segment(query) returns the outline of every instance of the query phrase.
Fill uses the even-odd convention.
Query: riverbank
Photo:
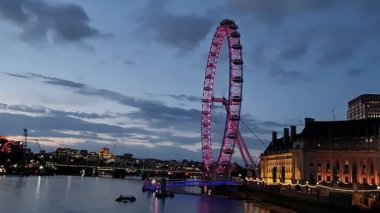
[[[331,193],[330,196],[323,196],[310,194],[302,192],[292,191],[287,190],[283,191],[278,187],[274,187],[268,186],[265,187],[261,186],[240,186],[236,192],[231,195],[231,197],[238,199],[246,200],[248,202],[265,202],[285,207],[293,210],[297,212],[317,213],[324,212],[334,213],[343,212],[353,213],[362,212],[367,212],[365,213],[374,212],[380,212],[380,208],[378,206],[374,206],[371,208],[363,208],[356,205],[352,205],[352,195],[345,193]]]

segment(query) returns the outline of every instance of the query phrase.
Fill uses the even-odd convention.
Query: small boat
[[[118,202],[122,202],[124,203],[131,202],[135,202],[136,200],[136,199],[133,195],[131,196],[125,196],[121,195],[114,201]]]

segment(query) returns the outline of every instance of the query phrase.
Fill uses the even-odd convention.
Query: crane
[[[36,142],[39,150],[39,153],[43,152],[42,151],[40,144],[38,140],[39,139],[35,139]]]
[[[33,139],[35,140],[39,150],[39,154],[40,162],[41,163],[44,168],[46,164],[45,160],[45,157],[43,153],[42,152],[41,146],[38,139],[37,138]]]
[[[42,151],[41,146],[38,139],[36,138],[31,138],[32,141],[33,139],[36,143],[38,148],[39,153],[41,154]]]

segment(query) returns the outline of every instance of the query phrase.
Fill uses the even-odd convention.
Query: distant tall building
[[[380,94],[363,94],[348,102],[347,119],[349,120],[353,120],[371,118],[380,118]]]

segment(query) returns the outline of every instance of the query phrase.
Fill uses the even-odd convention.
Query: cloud
[[[50,84],[52,85],[61,86],[69,88],[81,89],[85,89],[88,87],[84,84],[75,82],[62,79],[50,77],[45,76],[33,73],[29,73],[28,76],[25,77],[30,78],[35,78],[42,79],[44,83]]]
[[[149,122],[146,124],[150,127],[167,129],[174,128],[184,130],[194,130],[194,132],[199,132],[200,116],[200,110],[196,109],[184,109],[177,107],[173,107],[165,106],[163,103],[155,101],[143,99],[139,99],[108,90],[93,88],[85,84],[75,82],[62,79],[44,76],[31,73],[25,76],[35,80],[40,80],[45,83],[55,86],[64,87],[70,89],[74,92],[82,95],[95,96],[116,102],[120,104],[130,106],[136,108],[137,110],[122,116],[127,116],[132,119],[143,120]],[[224,108],[215,106],[214,109],[214,116],[213,121],[217,123],[224,123]],[[277,78],[291,80],[293,78],[299,78],[298,80],[307,79],[307,78],[298,73],[294,74],[290,71],[283,71],[281,67],[278,65],[279,72],[285,72],[280,75],[288,74],[291,76],[280,76]],[[199,101],[199,98],[194,96],[180,95],[168,95],[162,94],[162,95],[182,100],[195,101]],[[268,127],[275,127],[269,123],[262,123]],[[104,115],[96,115],[96,117],[104,117]],[[246,117],[250,117],[247,113]],[[277,124],[282,126],[285,124]],[[88,117],[90,115],[84,114]]]
[[[285,70],[280,64],[276,63],[272,63],[270,67],[270,69],[269,73],[271,77],[275,79],[278,83],[284,84],[288,84],[296,82],[303,82],[308,81],[311,79],[310,78],[301,72],[292,70],[293,71]]]
[[[320,63],[318,64],[327,65],[331,65],[336,63],[341,62],[347,59],[353,55],[353,49],[349,47],[344,48],[335,50],[327,50],[323,52],[318,61]]]
[[[287,64],[297,62],[304,63],[299,59],[305,59],[310,65],[311,71],[316,72],[320,71],[319,67],[323,66],[323,69],[333,66],[344,66],[344,64],[351,63],[354,58],[359,60],[364,55],[360,53],[365,51],[367,55],[374,54],[376,47],[370,44],[380,40],[380,13],[378,13],[380,7],[378,1],[322,1],[316,0],[310,1],[288,0],[279,1],[275,0],[264,1],[256,0],[228,0],[225,5],[225,9],[240,19],[241,30],[245,29],[252,34],[254,48],[246,48],[244,52],[246,56],[252,56],[253,66],[262,69],[270,69],[272,77],[276,76],[280,77],[293,76],[294,78],[304,80],[307,74],[300,70],[292,70]],[[272,64],[277,60],[290,63],[282,63],[283,69],[273,69]],[[272,27],[261,27],[262,24]],[[366,45],[371,45],[373,49],[370,48]]]
[[[183,94],[177,95],[169,94],[171,95],[167,94],[158,94],[159,96],[163,96],[172,98],[176,100],[183,101],[195,102],[199,102],[199,103],[201,102],[201,98],[197,96],[191,96]]]
[[[124,64],[131,65],[135,65],[135,62],[131,60],[126,60],[125,59]]]
[[[18,134],[24,128],[31,129],[35,131],[34,135],[42,135],[48,137],[73,137],[73,135],[51,131],[55,129],[60,130],[66,130],[87,131],[101,133],[107,133],[111,132],[116,133],[123,134],[122,128],[116,126],[104,124],[96,124],[84,121],[80,119],[76,118],[72,118],[61,113],[61,115],[55,114],[46,115],[42,116],[33,116],[21,114],[7,113],[0,113],[0,123],[2,127],[2,131],[8,134]],[[81,136],[74,136],[77,137]]]
[[[12,1],[1,1],[0,4],[0,13],[3,17],[8,19],[18,24],[25,24],[27,23],[29,18],[27,14],[23,11],[23,4],[27,2],[28,1],[20,0],[16,0]]]
[[[357,3],[359,7],[362,11],[365,14],[369,16],[375,16],[379,17],[379,13],[378,13],[380,9],[380,2],[376,0],[365,0],[363,1],[355,1],[355,3]]]
[[[184,109],[176,107],[172,107],[166,106],[161,102],[137,98],[128,96],[112,91],[104,89],[99,89],[88,86],[88,85],[71,81],[32,73],[30,73],[23,76],[32,80],[37,80],[53,86],[69,89],[76,93],[87,96],[101,97],[107,100],[114,101],[122,105],[130,106],[138,110],[137,111],[131,112],[129,116],[134,119],[142,119],[148,122],[147,125],[157,128],[166,128],[173,127],[185,129],[194,129],[194,124],[199,124],[200,120],[200,111],[193,109]],[[17,75],[18,78],[24,75]]]
[[[60,87],[85,96],[95,96],[116,102],[123,105],[134,107],[135,111],[124,113],[114,113],[110,112],[104,113],[71,112],[53,109],[41,106],[15,105],[0,104],[0,126],[5,127],[1,130],[8,135],[19,135],[23,128],[32,129],[34,135],[49,138],[55,138],[62,141],[74,140],[78,147],[91,142],[97,144],[88,147],[108,147],[117,143],[124,147],[128,147],[130,152],[143,154],[150,146],[159,152],[166,152],[170,143],[172,149],[187,155],[200,157],[199,147],[200,109],[185,109],[166,106],[160,102],[127,96],[110,90],[94,88],[85,84],[67,80],[29,73],[25,75],[8,75],[17,78],[24,78],[44,83],[56,87]],[[248,114],[244,114],[244,121],[261,139],[257,139],[243,124],[240,128],[250,148],[263,149],[262,141],[267,144],[272,131],[291,125],[268,121],[259,121],[251,118]],[[225,115],[224,109],[220,107],[219,109],[215,108],[213,112],[213,144],[218,146],[222,140],[222,133],[224,129]],[[182,95],[165,95],[179,100],[198,101],[198,97]],[[183,158],[178,155],[172,155],[178,158]],[[120,123],[120,120],[125,120],[125,123]],[[111,122],[115,118],[118,122]]]
[[[94,113],[80,112],[74,112],[60,111],[49,108],[44,106],[28,105],[18,104],[20,105],[10,105],[2,103],[0,103],[0,110],[7,112],[19,114],[21,114],[19,113],[31,115],[35,117],[38,116],[69,117],[73,117],[81,119],[94,119],[115,118],[121,115],[113,115],[109,113],[107,114]]]
[[[351,77],[356,77],[361,75],[362,74],[366,72],[367,71],[363,68],[353,68],[349,69],[346,73],[346,76]]]
[[[79,138],[94,139],[99,140],[103,138],[104,141],[113,141],[119,138],[126,137],[130,139],[137,139],[149,141],[151,144],[160,143],[163,141],[172,140],[173,133],[169,131],[164,131],[150,130],[146,128],[134,127],[125,127],[115,124],[110,124],[109,119],[104,118],[123,118],[128,121],[129,116],[128,114],[112,113],[103,114],[80,112],[71,112],[56,110],[41,106],[15,105],[9,105],[0,103],[0,124],[3,126],[2,131],[8,134],[17,134],[23,128],[32,129],[35,135],[48,137]],[[185,136],[183,137],[178,136],[173,137],[179,141],[191,144],[191,137]],[[105,134],[105,138],[101,136]]]
[[[179,15],[175,15],[164,9],[165,1],[149,1],[149,2],[140,14],[139,22],[140,26],[143,30],[152,32],[155,40],[164,45],[177,48],[180,54],[185,54],[201,44],[200,43],[208,34],[214,23],[212,19],[206,16],[191,14]]]
[[[48,147],[55,148],[59,146],[68,147],[79,149],[98,150],[103,147],[113,147],[112,152],[121,153],[131,152],[136,155],[146,157],[152,157],[163,158],[158,154],[168,153],[168,150],[176,150],[172,156],[177,159],[188,158],[193,158],[200,159],[200,152],[194,152],[201,147],[194,147],[199,141],[199,136],[181,136],[175,135],[171,130],[159,131],[141,127],[123,127],[118,125],[110,124],[105,120],[99,120],[99,118],[107,118],[119,116],[123,116],[127,120],[129,115],[101,114],[78,112],[71,112],[56,110],[40,106],[14,105],[9,105],[0,103],[0,117],[1,135],[14,136],[21,135],[23,128],[29,129],[29,139],[38,138],[41,142],[46,141],[44,149]],[[92,123],[91,119],[97,119],[96,123]],[[171,146],[166,145],[171,143]]]
[[[2,73],[12,77],[20,78],[29,79],[31,78],[25,75],[20,75],[11,73],[3,72]]]
[[[140,127],[123,127],[116,125],[109,124],[105,121],[94,123],[86,119],[91,118],[102,118],[113,117],[116,115],[102,114],[90,114],[82,112],[74,112],[61,111],[43,107],[32,107],[24,105],[9,105],[0,103],[1,108],[0,117],[0,122],[2,134],[11,135],[21,135],[23,127],[29,129],[31,138],[44,138],[40,140],[45,140],[56,141],[52,144],[63,146],[75,147],[76,148],[80,147],[88,149],[97,150],[103,147],[109,147],[113,146],[124,147],[125,152],[132,152],[141,155],[146,154],[147,148],[152,147],[159,153],[169,150],[168,144],[171,144],[171,149],[179,151],[196,156],[201,154],[193,152],[200,149],[199,144],[199,123],[195,123],[196,129],[186,129],[194,136],[188,136],[169,128],[164,131],[157,131],[157,129],[148,129]],[[266,121],[262,122],[251,118],[246,114],[244,122],[259,136],[270,134],[274,130],[278,129],[280,130],[284,127],[289,127],[289,124]],[[241,130],[247,144],[251,148],[260,149],[264,149],[262,143],[249,132],[246,127],[241,124]],[[220,122],[214,123],[213,128],[224,129],[223,120],[218,114]],[[218,146],[222,138],[214,136],[213,139],[213,144]],[[259,139],[268,145],[268,140],[264,138]],[[183,158],[182,155],[173,155],[173,157],[179,158]],[[32,115],[28,113],[38,113],[38,116]],[[4,112],[4,109],[8,109],[11,113]],[[122,115],[127,119],[129,115]],[[43,109],[37,111],[36,108]]]
[[[259,20],[271,26],[277,26],[281,24],[286,18],[290,16],[294,16],[305,13],[324,11],[329,9],[333,7],[334,1],[330,1],[310,0],[306,1],[292,0],[264,0],[266,1],[258,0],[228,0],[226,6],[232,13],[237,14],[253,15]]]
[[[99,30],[94,28],[89,25],[90,19],[83,8],[75,4],[51,4],[44,1],[26,0],[7,0],[3,1],[0,1],[0,16],[18,26],[22,29],[21,37],[28,41],[43,40],[48,41],[52,37],[55,41],[72,42],[81,42],[85,39],[102,35]]]
[[[277,25],[281,22],[282,18],[286,15],[287,11],[286,12],[287,1],[283,1],[269,0],[265,1],[255,0],[229,0],[227,3],[227,7],[234,13],[242,13],[247,14],[251,13],[255,15],[258,19],[263,21],[271,25]]]
[[[163,15],[154,21],[146,22],[146,28],[155,30],[158,36],[158,40],[162,43],[170,46],[174,46],[180,49],[185,52],[191,50],[199,45],[200,41],[205,38],[212,26],[212,22],[208,19],[204,17],[193,15],[184,15],[180,16],[168,15]]]
[[[33,106],[19,105],[8,105],[4,104],[0,109],[8,110],[13,111],[20,111],[30,113],[36,113],[40,114],[43,113],[47,113],[48,111],[48,109],[44,107]]]
[[[306,52],[308,47],[307,46],[307,45],[303,43],[299,43],[281,52],[278,58],[281,60],[293,60],[298,59],[304,55],[305,55]]]
[[[333,13],[326,15],[326,18],[333,20],[329,24],[316,22],[303,37],[304,37],[304,42],[312,43],[318,41],[323,41],[319,45],[321,48],[321,53],[317,62],[321,65],[329,66],[345,62],[350,59],[357,56],[358,52],[362,51],[362,47],[370,42],[379,40],[380,32],[380,13],[371,13],[372,9],[365,9],[368,3],[375,8],[379,8],[378,3],[367,1],[353,1],[339,8],[346,8],[347,11],[341,9],[333,14]],[[341,14],[340,16],[347,14],[351,14],[343,24],[340,19],[334,20],[338,15],[336,14]],[[368,54],[372,54],[372,51],[365,50]],[[344,4],[343,2],[339,2],[340,4]]]
[[[178,100],[185,100],[195,102],[201,102],[201,98],[196,96],[191,96],[182,94],[180,95],[168,95],[168,96]]]
[[[192,160],[201,161],[202,158],[200,150],[199,152],[192,151],[188,149],[177,146],[167,146],[163,145],[159,147],[141,149],[141,147],[137,147],[129,146],[124,145],[124,146],[128,153],[133,153],[134,156],[146,158],[151,158],[169,160],[177,160],[188,159]]]

